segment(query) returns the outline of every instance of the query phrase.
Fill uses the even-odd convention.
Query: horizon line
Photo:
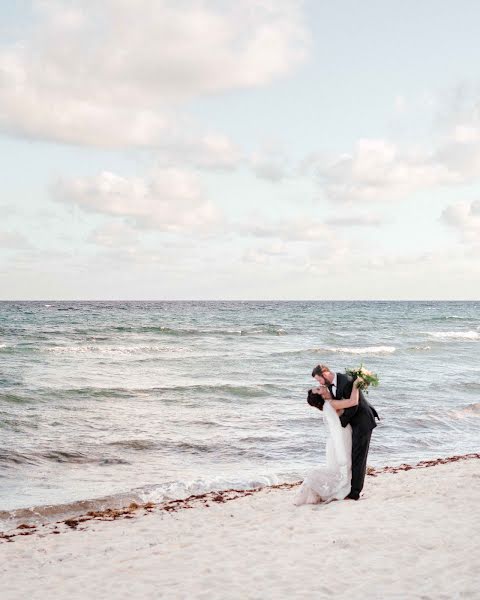
[[[75,303],[86,302],[121,302],[125,303],[148,302],[227,302],[237,303],[242,302],[266,302],[282,302],[286,303],[291,302],[480,302],[480,299],[441,299],[435,298],[413,299],[315,299],[220,299],[143,299],[105,299],[107,298],[93,299],[0,299],[0,303],[29,302],[44,302],[48,303],[69,302]]]

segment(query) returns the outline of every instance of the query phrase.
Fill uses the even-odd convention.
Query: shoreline
[[[208,508],[215,504],[221,504],[260,493],[276,490],[291,490],[301,485],[302,480],[290,483],[283,483],[248,489],[230,489],[208,492],[181,499],[176,499],[158,503],[150,502],[132,502],[127,505],[96,510],[91,510],[62,519],[49,521],[35,524],[35,518],[38,522],[39,516],[35,514],[34,509],[19,509],[10,513],[20,513],[16,519],[23,521],[12,527],[0,531],[0,542],[14,542],[15,538],[37,534],[60,534],[64,525],[63,531],[70,529],[76,530],[80,526],[91,521],[115,521],[121,519],[130,519],[143,514],[158,512],[175,513],[182,510],[197,508]],[[405,463],[395,466],[375,467],[367,467],[367,477],[376,477],[382,474],[393,474],[463,461],[480,459],[480,453],[470,453],[463,455],[455,455],[448,457],[420,461],[414,464]],[[78,502],[87,504],[95,501],[86,500]],[[44,508],[55,508],[55,506],[48,506]]]
[[[211,493],[177,502],[107,512],[52,524],[33,531],[28,527],[16,530],[17,536],[0,545],[0,576],[2,583],[2,600],[84,600],[89,597],[98,600],[164,599],[221,600],[276,600],[286,598],[302,600],[345,600],[356,597],[372,600],[449,600],[453,598],[477,598],[480,587],[480,514],[477,508],[480,491],[480,455],[451,457],[371,471],[360,502],[341,501],[296,507],[297,484],[277,485],[255,491],[224,491],[220,498]]]

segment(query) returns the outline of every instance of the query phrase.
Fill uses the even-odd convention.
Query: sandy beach
[[[2,599],[165,598],[245,599],[288,598],[476,598],[480,598],[480,512],[477,507],[480,490],[480,463],[477,457],[449,459],[443,463],[426,462],[418,468],[405,467],[381,470],[367,479],[365,493],[360,502],[346,501],[323,505],[295,507],[293,501],[298,488],[287,486],[249,492],[213,494],[163,506],[148,506],[89,516],[65,522],[5,532],[0,546]]]

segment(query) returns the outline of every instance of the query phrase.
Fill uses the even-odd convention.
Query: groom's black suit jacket
[[[362,391],[359,391],[359,405],[345,409],[340,418],[341,423],[344,428],[349,422],[357,434],[364,434],[368,433],[376,427],[376,423],[375,418],[379,419],[377,412],[367,401]],[[346,399],[350,398],[352,391],[354,379],[350,376],[341,373],[337,373],[336,399]]]

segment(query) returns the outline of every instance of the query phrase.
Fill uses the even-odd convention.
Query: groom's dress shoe
[[[355,500],[359,500],[360,496],[352,493],[350,493],[345,497],[345,501],[347,499]]]

